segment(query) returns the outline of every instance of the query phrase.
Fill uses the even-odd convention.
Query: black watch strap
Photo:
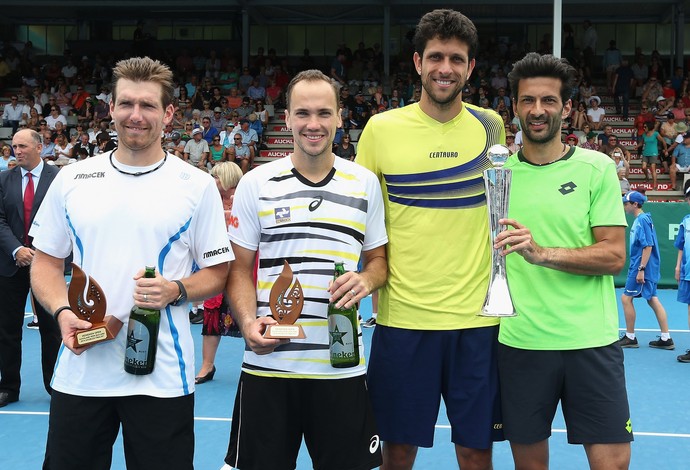
[[[169,304],[173,306],[178,306],[186,302],[187,300],[187,293],[185,288],[183,284],[180,280],[173,280],[177,285],[179,289],[179,294],[177,298],[172,302]]]

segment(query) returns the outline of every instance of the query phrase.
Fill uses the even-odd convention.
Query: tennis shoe
[[[686,354],[681,355],[677,356],[677,360],[680,362],[686,363],[690,363],[690,350],[686,350]]]
[[[662,340],[659,336],[659,339],[655,340],[649,342],[649,346],[653,348],[671,350],[675,349],[675,346],[673,341],[671,337],[666,340]]]
[[[34,321],[32,321],[28,323],[27,326],[28,329],[38,329],[39,327],[38,322]]]
[[[633,339],[631,339],[626,335],[624,333],[618,341],[618,344],[623,348],[639,348],[639,346],[637,338]]]
[[[376,318],[372,317],[367,320],[361,323],[362,327],[367,328],[371,328],[376,326]]]

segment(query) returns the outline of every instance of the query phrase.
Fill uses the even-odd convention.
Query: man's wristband
[[[63,312],[65,310],[71,310],[71,307],[69,306],[61,306],[63,307],[59,307],[53,314],[53,317],[57,322],[59,314]]]
[[[169,304],[173,306],[178,306],[186,302],[187,302],[187,293],[185,288],[181,281],[177,280],[173,280],[172,282],[176,283],[179,289],[179,294],[177,298],[172,302]]]
[[[643,271],[641,272],[645,271],[645,267],[644,265],[640,265],[638,268],[638,271]]]

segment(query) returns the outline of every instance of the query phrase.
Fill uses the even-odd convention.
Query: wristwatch
[[[187,302],[187,293],[185,288],[181,281],[177,280],[175,280],[171,281],[176,283],[179,289],[179,294],[177,298],[172,302],[169,304],[172,306],[178,306]]]
[[[644,265],[640,265],[638,268],[638,271],[645,271],[645,267]]]

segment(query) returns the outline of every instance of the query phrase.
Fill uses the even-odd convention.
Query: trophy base
[[[115,338],[119,332],[123,324],[116,318],[112,316],[106,316],[103,322],[92,323],[92,328],[85,330],[80,330],[75,336],[75,345],[78,347],[82,347],[99,343],[100,342],[111,340]]]
[[[271,325],[267,326],[266,330],[263,337],[269,339],[302,339],[307,338],[301,325],[279,325]]]
[[[478,315],[485,317],[512,317],[517,315],[513,305],[506,277],[500,276],[496,276],[492,281],[484,304],[481,311]]]

